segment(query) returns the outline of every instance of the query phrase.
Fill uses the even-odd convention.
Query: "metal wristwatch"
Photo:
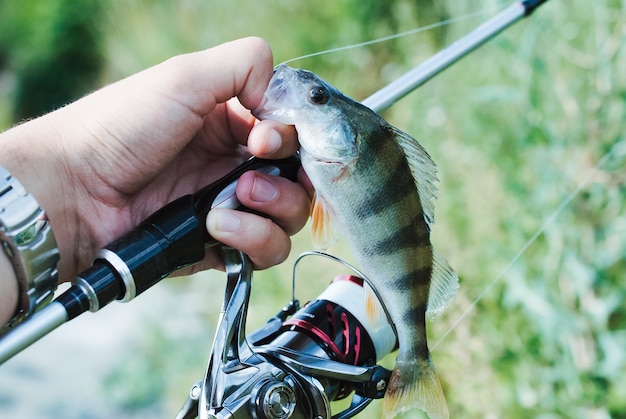
[[[0,242],[2,247],[12,263],[18,283],[19,297],[17,308],[14,316],[3,328],[0,324],[0,335],[36,311],[42,308],[50,302],[57,287],[58,281],[57,263],[59,259],[59,251],[47,217],[33,196],[27,193],[19,181],[12,177],[6,169],[0,167]]]

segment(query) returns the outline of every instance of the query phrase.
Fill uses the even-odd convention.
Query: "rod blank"
[[[432,78],[518,21],[529,14],[527,2],[516,2],[499,13],[472,31],[405,74],[398,79],[376,92],[364,100],[362,104],[377,112],[382,112],[412,91],[424,84]],[[532,8],[537,7],[533,2]]]
[[[1,364],[26,348],[33,342],[38,340],[67,321],[68,317],[64,306],[61,303],[53,302],[40,311],[34,314],[5,335],[0,340],[0,364]]]

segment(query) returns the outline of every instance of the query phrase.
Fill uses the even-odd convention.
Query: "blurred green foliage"
[[[444,384],[452,418],[626,418],[626,264],[625,171],[626,71],[626,5],[620,0],[551,0],[523,21],[392,107],[384,116],[392,123],[421,141],[439,165],[441,182],[432,240],[458,271],[462,286],[459,296],[441,319],[429,324],[433,355]],[[488,14],[428,32],[375,45],[300,60],[291,65],[312,69],[350,96],[362,99],[470,30],[510,2],[425,0],[303,2],[279,0],[270,4],[247,0],[227,2],[146,0],[122,2],[104,1],[50,6],[50,15],[43,8],[56,2],[2,2],[2,11],[28,4],[33,9],[12,23],[0,12],[0,28],[12,27],[0,41],[5,74],[9,70],[20,85],[32,71],[53,78],[57,75],[40,63],[44,58],[73,56],[70,49],[93,42],[93,54],[84,59],[95,64],[79,84],[85,86],[111,82],[174,55],[207,47],[242,36],[260,35],[271,43],[277,62],[410,29],[443,19],[485,10]],[[170,417],[184,399],[190,385],[201,376],[220,302],[221,273],[209,273],[210,281],[176,280],[169,284],[175,297],[192,286],[205,297],[201,325],[174,340],[158,322],[148,325],[136,358],[114,370],[102,385],[126,413],[154,409]],[[250,329],[256,328],[289,300],[292,261],[299,252],[311,248],[307,232],[296,235],[293,254],[285,264],[256,275]],[[313,265],[302,271],[299,291],[313,298],[331,278],[330,267]],[[94,21],[93,33],[75,44],[60,44],[54,29]],[[36,24],[43,15],[55,16],[65,24]],[[376,402],[359,417],[378,417]],[[104,51],[101,78],[97,78],[98,51]],[[341,245],[330,252],[351,259]],[[67,89],[65,99],[81,94],[71,86]],[[80,70],[67,65],[65,77]],[[26,97],[13,87],[13,98]],[[43,46],[46,53],[36,53],[35,46]],[[383,361],[393,366],[393,354]],[[418,412],[402,417],[422,417]]]
[[[100,0],[50,0],[46,1],[30,0],[13,1],[4,0],[0,5],[0,70],[9,73],[14,78],[12,108],[12,117],[17,120],[27,119],[38,116],[64,105],[98,86],[98,75],[104,62],[102,47],[104,33],[101,25],[102,5]]]

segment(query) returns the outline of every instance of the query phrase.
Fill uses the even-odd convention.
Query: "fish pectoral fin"
[[[382,407],[384,419],[389,419],[409,410],[420,409],[427,413],[429,419],[449,419],[449,414],[444,394],[433,363],[430,359],[411,362],[398,361],[392,373],[389,384],[384,397]]]
[[[459,288],[458,277],[447,260],[433,248],[433,261],[428,303],[426,312],[431,320],[443,313],[446,308],[456,295]]]
[[[428,225],[434,223],[434,200],[438,191],[436,184],[438,181],[436,165],[426,150],[421,145],[418,141],[402,131],[390,125],[388,126],[391,131],[396,142],[402,150],[405,156],[413,177],[419,196],[424,215],[424,218]]]
[[[311,229],[312,235],[312,240],[315,247],[324,250],[334,244],[339,238],[335,224],[335,220],[326,201],[316,193],[314,194],[310,215],[312,219],[312,225]]]

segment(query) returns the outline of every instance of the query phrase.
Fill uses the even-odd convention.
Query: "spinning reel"
[[[364,283],[360,277],[348,275],[338,276],[318,298],[301,308],[295,297],[260,329],[248,336],[244,332],[252,282],[252,266],[246,255],[232,249],[224,249],[227,278],[225,296],[205,377],[193,385],[188,398],[175,419],[199,418],[204,419],[248,418],[261,419],[348,419],[362,411],[372,400],[383,397],[391,372],[376,364],[376,360],[393,350],[396,345],[396,337],[390,321],[374,326],[370,323],[363,309]],[[331,415],[330,402],[348,397],[352,393],[351,405],[339,414]],[[338,260],[332,256],[310,251],[299,258],[314,254]]]

